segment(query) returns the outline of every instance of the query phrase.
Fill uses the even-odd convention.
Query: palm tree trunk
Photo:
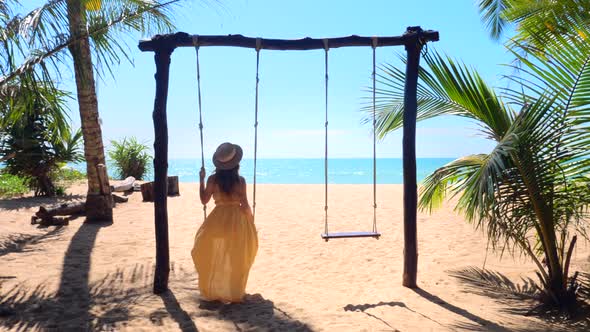
[[[69,47],[73,59],[81,124],[84,141],[84,152],[87,165],[88,191],[86,204],[87,220],[112,221],[112,205],[109,193],[101,193],[100,179],[97,170],[97,164],[105,164],[105,160],[101,129],[99,119],[98,107],[92,61],[89,37],[79,39]],[[67,0],[68,17],[71,36],[80,36],[86,34],[86,24],[81,2],[77,0]]]
[[[565,299],[566,293],[566,284],[560,262],[554,225],[552,209],[541,196],[541,189],[534,176],[527,171],[533,169],[529,151],[521,151],[519,156],[514,156],[513,158],[518,168],[529,193],[529,196],[536,216],[539,222],[540,238],[546,258],[546,262],[548,269],[549,280],[546,286],[549,294],[552,298],[551,300],[558,304]]]

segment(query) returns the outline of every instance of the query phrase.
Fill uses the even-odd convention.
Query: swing
[[[372,105],[373,127],[373,218],[372,231],[348,232],[329,232],[328,213],[328,55],[329,47],[327,38],[323,40],[325,53],[325,142],[324,171],[325,171],[324,182],[324,232],[320,235],[327,243],[330,239],[357,238],[371,237],[377,239],[382,235],[377,230],[377,224],[376,211],[377,207],[376,200],[376,108],[375,104],[376,86],[376,48],[378,44],[377,38],[373,36],[372,41],[373,69],[372,76],[373,88]]]
[[[255,117],[254,126],[255,130],[254,137],[254,157],[253,172],[254,170],[253,179],[253,196],[252,211],[254,218],[256,213],[256,179],[257,157],[257,150],[258,142],[257,138],[258,134],[258,96],[259,74],[259,58],[261,46],[261,38],[256,38],[256,79],[255,102]],[[203,129],[202,114],[201,91],[199,52],[200,47],[198,39],[198,35],[193,35],[192,40],[196,53],[197,80],[198,100],[199,125],[202,169],[204,169],[204,148]],[[207,218],[207,209],[206,204],[203,205],[204,220]]]
[[[173,34],[157,35],[148,40],[139,41],[139,49],[144,52],[153,52],[156,68],[155,80],[156,86],[152,118],[154,126],[154,211],[156,252],[153,291],[157,294],[165,292],[168,288],[170,265],[168,230],[168,211],[166,191],[168,153],[167,101],[169,84],[171,56],[177,47],[211,46],[238,47],[274,50],[296,50],[301,51],[328,48],[326,40],[310,38],[296,39],[256,39],[239,35],[215,36],[201,36],[197,39],[187,33],[179,32]],[[404,276],[403,286],[416,288],[417,254],[416,229],[417,193],[416,189],[415,148],[415,128],[417,107],[416,94],[419,72],[420,53],[425,43],[439,40],[439,32],[430,30],[423,30],[418,26],[407,27],[406,32],[401,36],[379,37],[378,46],[404,46],[407,54],[404,100],[404,138],[403,142],[404,180]],[[377,38],[364,37],[354,35],[346,37],[329,38],[330,48],[366,46],[377,46]],[[377,237],[375,214],[373,232],[363,232],[339,233],[329,233],[326,220],[326,240],[330,238],[366,236]],[[375,171],[374,173],[374,203],[375,201]],[[326,198],[327,198],[327,180],[326,182]],[[326,200],[326,214],[327,218],[327,199]],[[202,120],[200,124],[202,130]]]
[[[323,40],[325,53],[325,148],[324,169],[325,173],[324,192],[324,233],[320,235],[326,242],[330,239],[371,237],[377,239],[382,235],[377,231],[376,204],[376,135],[375,100],[376,78],[376,49],[378,42],[377,38],[372,37],[373,63],[373,70],[372,74],[373,86],[373,173],[373,222],[372,231],[364,232],[329,232],[328,221],[328,55],[329,47],[327,38]],[[261,38],[256,38],[256,70],[255,91],[254,148],[253,179],[253,201],[252,208],[254,217],[256,212],[256,182],[258,121],[259,62],[261,45]],[[198,35],[193,36],[193,43],[196,53],[197,80],[199,123],[202,168],[204,168],[204,153],[202,111],[201,94],[199,52],[199,47]],[[206,219],[207,215],[206,205],[203,204],[204,219]]]

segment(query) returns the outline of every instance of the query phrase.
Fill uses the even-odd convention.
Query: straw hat
[[[239,145],[226,142],[221,144],[216,150],[213,156],[213,163],[217,169],[223,170],[227,170],[232,169],[239,165],[243,155],[243,150]]]

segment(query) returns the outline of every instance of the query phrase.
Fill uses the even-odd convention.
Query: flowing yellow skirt
[[[239,204],[218,204],[209,215],[196,234],[194,246],[191,253],[199,278],[199,286],[201,294],[206,300],[217,300],[225,302],[241,302],[244,295],[250,269],[254,261],[258,248],[257,232],[253,221],[240,209]]]

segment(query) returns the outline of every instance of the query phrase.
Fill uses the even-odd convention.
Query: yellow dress
[[[194,245],[191,253],[199,278],[199,286],[201,294],[206,300],[217,300],[225,302],[241,302],[244,295],[250,269],[254,261],[258,248],[257,232],[253,220],[240,207],[239,198],[234,195],[228,195],[221,192],[217,192],[212,195],[216,205],[197,232]]]

